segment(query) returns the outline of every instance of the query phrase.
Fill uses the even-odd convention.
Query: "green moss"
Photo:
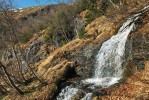
[[[86,32],[83,28],[78,35],[79,35],[79,38],[82,38]]]
[[[28,33],[24,33],[22,37],[21,37],[19,41],[22,43],[27,43],[33,36],[33,34],[26,32]]]
[[[50,40],[51,38],[49,33],[45,33],[44,38],[46,42]]]
[[[0,100],[6,100],[4,98],[8,95],[4,94],[0,94]]]
[[[63,47],[67,42],[66,40],[62,40],[61,42]]]
[[[124,79],[126,79],[132,75],[132,71],[131,68],[127,67],[125,67],[124,72]]]
[[[94,19],[93,14],[90,13],[85,16],[86,20],[86,24],[87,24],[91,23]]]

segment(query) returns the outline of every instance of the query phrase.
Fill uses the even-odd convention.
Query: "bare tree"
[[[16,29],[15,25],[17,25],[17,24],[14,18],[14,13],[12,9],[13,8],[12,5],[12,0],[8,0],[8,2],[4,1],[6,0],[2,0],[0,1],[0,5],[1,15],[2,13],[1,18],[2,19],[0,22],[2,26],[4,31],[3,32],[3,36],[8,43],[12,45],[9,46],[9,48],[11,47],[14,52],[16,58],[18,69],[19,74],[22,79],[22,81],[23,79],[25,83],[26,79],[23,74],[22,72],[22,68],[23,66],[21,60],[22,59],[26,62],[28,67],[29,67],[30,70],[37,79],[42,83],[43,83],[35,72],[29,64],[25,57],[25,55],[24,55],[18,40],[17,34],[16,36],[17,28]],[[17,53],[18,51],[21,55],[21,56],[20,58]],[[4,43],[6,46],[7,48],[7,44]],[[16,50],[17,48],[17,52]]]
[[[25,94],[15,85],[15,84],[8,73],[5,66],[0,62],[0,68],[2,68],[2,69],[10,83],[15,90],[21,95]]]
[[[0,83],[0,89],[3,91],[1,92],[8,93],[7,89],[2,85]]]
[[[116,8],[120,10],[120,7],[123,7],[124,5],[125,0],[110,0],[108,1]],[[116,4],[119,3],[119,5]],[[116,3],[113,2],[115,1]]]

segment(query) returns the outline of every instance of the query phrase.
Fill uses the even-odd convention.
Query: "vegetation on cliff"
[[[0,98],[7,99],[30,100],[37,99],[50,100],[54,100],[62,88],[71,83],[76,82],[82,78],[85,78],[93,75],[92,71],[94,67],[95,61],[95,56],[101,45],[113,35],[116,34],[118,29],[125,20],[134,13],[136,13],[145,6],[149,4],[149,0],[81,0],[71,3],[62,3],[54,5],[50,5],[43,7],[35,7],[25,8],[20,12],[15,12],[12,9],[12,2],[7,2],[4,0],[0,0],[0,38],[1,42],[0,47]],[[129,57],[125,68],[125,76],[121,83],[111,87],[107,89],[99,90],[94,97],[95,100],[103,99],[107,100],[108,99],[116,100],[117,99],[147,99],[149,93],[148,84],[149,78],[147,73],[148,69],[149,55],[149,29],[148,31],[149,23],[149,15],[147,11],[142,19],[136,22],[136,26],[137,30],[130,34],[128,44],[132,44],[132,48],[127,48],[126,52],[131,50],[131,55],[125,55]]]

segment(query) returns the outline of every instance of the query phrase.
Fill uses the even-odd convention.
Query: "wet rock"
[[[78,66],[74,69],[76,69],[77,76],[78,75],[82,77],[89,77],[93,75],[93,72],[96,59],[95,61],[95,55],[97,54],[98,48],[99,47],[93,46],[85,46],[79,51],[78,56],[75,56],[77,57],[73,59],[77,62]]]
[[[79,100],[84,97],[85,94],[84,91],[80,90],[70,99],[75,100]]]
[[[103,96],[108,95],[107,90],[105,89],[99,89],[101,90],[97,90],[93,92],[93,95],[96,96]]]

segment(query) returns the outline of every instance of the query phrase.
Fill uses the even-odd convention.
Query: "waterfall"
[[[101,48],[98,53],[96,57],[96,61],[94,74],[93,78],[88,79],[84,80],[83,81],[84,84],[93,84],[92,88],[94,88],[94,86],[108,87],[118,82],[118,80],[122,78],[123,74],[123,70],[122,65],[125,59],[124,58],[125,46],[127,39],[127,38],[129,34],[132,30],[134,26],[133,19],[128,19],[122,26],[119,30],[117,34],[118,35],[116,35],[112,37],[108,40],[102,44]]]
[[[103,43],[96,57],[96,61],[94,73],[93,77],[83,80],[75,86],[73,87],[72,85],[65,88],[64,88],[56,99],[57,100],[71,100],[73,96],[75,96],[80,90],[83,91],[82,87],[81,89],[81,84],[87,85],[89,87],[87,88],[93,89],[97,87],[104,88],[106,88],[116,83],[118,83],[119,80],[122,79],[123,75],[123,66],[122,66],[125,61],[125,46],[129,33],[134,30],[133,29],[135,25],[135,21],[138,20],[142,13],[146,11],[145,10],[149,8],[149,6],[147,6],[143,8],[140,13],[134,15],[130,18],[122,25],[117,34],[113,36],[108,40]],[[91,100],[93,93],[84,91],[84,97],[80,100]]]

